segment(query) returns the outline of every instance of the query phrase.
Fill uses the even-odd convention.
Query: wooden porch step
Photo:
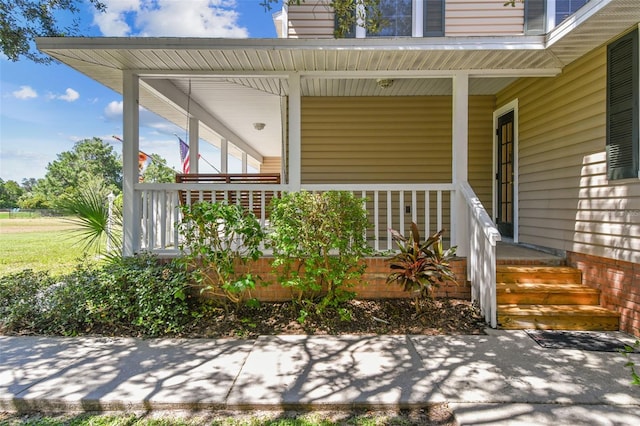
[[[545,305],[598,305],[600,302],[600,291],[583,285],[572,283],[565,283],[561,284],[553,283],[497,283],[497,304]]]
[[[533,266],[511,265],[498,265],[496,268],[496,283],[526,283],[530,284],[534,283],[547,284],[581,284],[581,274],[580,269],[563,266]]]
[[[582,274],[579,269],[563,266],[497,265],[496,276],[496,287],[498,322],[503,329],[589,330],[619,330],[619,313],[599,306],[599,290],[582,285]]]
[[[619,329],[619,313],[598,306],[586,305],[498,305],[498,322],[503,329],[541,329],[554,330],[615,331]]]

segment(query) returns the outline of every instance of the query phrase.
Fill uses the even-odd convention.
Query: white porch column
[[[190,116],[189,121],[189,152],[190,170],[190,174],[197,174],[199,171],[199,119]]]
[[[248,162],[247,153],[243,151],[242,154],[242,173],[245,174],[248,172]]]
[[[299,73],[292,73],[289,77],[289,112],[288,116],[289,128],[289,159],[288,163],[289,169],[289,179],[288,183],[291,191],[298,191],[301,187],[301,81]]]
[[[221,143],[221,165],[220,170],[222,174],[227,174],[228,172],[228,140],[222,138]]]
[[[139,250],[141,220],[140,211],[140,199],[135,192],[135,187],[139,179],[138,161],[139,145],[139,76],[129,71],[123,71],[123,151],[122,155],[123,161],[123,247],[122,254],[126,257],[134,255]]]
[[[468,119],[469,75],[464,73],[457,73],[453,75],[452,138],[452,177],[454,186],[456,190],[455,195],[452,199],[451,220],[451,245],[458,246],[457,253],[460,257],[468,256],[468,224],[467,211],[465,199],[459,187],[462,182],[468,181]]]

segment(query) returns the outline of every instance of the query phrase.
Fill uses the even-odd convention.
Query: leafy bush
[[[251,260],[257,260],[261,255],[260,246],[264,238],[264,233],[254,214],[238,205],[231,205],[224,203],[199,202],[194,204],[182,206],[183,219],[178,226],[185,240],[179,245],[182,253],[179,261],[186,266],[202,289],[223,300],[233,302],[237,308],[242,301],[250,297],[250,291],[255,288],[255,278],[247,272],[245,266]]]
[[[188,293],[188,280],[183,268],[175,262],[162,265],[155,256],[144,254],[136,257],[126,258],[116,263],[108,263],[101,266],[80,263],[72,273],[53,279],[46,274],[27,271],[0,278],[0,289],[2,300],[0,307],[0,324],[3,331],[12,332],[65,335],[75,335],[94,332],[109,334],[121,334],[155,336],[181,332],[199,312],[199,306],[192,303]]]
[[[433,300],[433,290],[446,281],[456,282],[454,274],[450,267],[449,261],[455,256],[456,247],[452,247],[445,251],[442,245],[442,230],[434,234],[422,243],[417,225],[412,222],[409,238],[405,237],[395,230],[391,230],[392,236],[400,251],[389,259],[391,272],[387,278],[387,283],[396,283],[402,285],[406,291],[416,292],[415,301],[416,310],[420,312],[424,306]]]
[[[37,327],[37,323],[39,319],[39,310],[38,295],[41,290],[47,288],[53,284],[53,279],[45,272],[35,272],[32,270],[28,269],[20,272],[3,276],[0,277],[0,331],[7,332],[16,332],[20,331],[29,332],[34,331]]]
[[[189,277],[180,264],[175,261],[165,264],[160,263],[155,255],[143,254],[138,256],[125,258],[119,263],[108,264],[102,268],[104,297],[92,303],[91,309],[98,324],[115,326],[119,323],[132,329],[140,335],[155,336],[180,332],[198,312],[198,308],[191,300],[189,292]],[[112,320],[116,324],[109,324]]]
[[[284,286],[292,288],[296,299],[303,307],[300,313],[301,323],[308,313],[305,308],[314,306],[317,311],[322,311],[327,305],[336,306],[341,302],[353,298],[355,294],[348,290],[356,279],[360,279],[365,269],[365,264],[360,260],[371,252],[366,243],[367,216],[361,200],[356,198],[352,193],[344,191],[330,191],[319,194],[303,191],[283,194],[281,198],[272,200],[270,245],[273,249],[274,260],[273,264],[280,283]]]

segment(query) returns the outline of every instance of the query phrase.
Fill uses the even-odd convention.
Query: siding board
[[[280,157],[263,157],[263,162],[260,167],[260,173],[281,173],[281,161]]]
[[[445,36],[493,35],[505,35],[524,34],[524,9],[522,3],[516,1],[516,7],[504,7],[504,0],[447,0],[445,7]]]
[[[519,205],[520,241],[556,249],[640,263],[640,181],[636,179],[621,182],[608,180],[606,174],[606,49],[602,46],[566,67],[560,76],[552,78],[530,78],[518,80],[497,95],[497,104],[502,105],[516,98],[519,100]]]
[[[287,36],[290,38],[334,38],[334,16],[333,9],[329,6],[330,0],[307,0],[299,5],[291,3],[288,7],[288,32]]]
[[[452,108],[450,96],[425,96],[416,97],[303,97],[302,104],[302,179],[304,184],[321,183],[433,183],[451,182],[451,150]],[[492,113],[495,107],[495,98],[491,96],[472,96],[469,101],[469,182],[485,205],[490,207],[492,196],[492,152],[493,136]]]

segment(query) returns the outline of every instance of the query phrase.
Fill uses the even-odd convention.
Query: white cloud
[[[107,11],[103,13],[95,12],[94,17],[94,22],[105,36],[156,36],[245,38],[249,36],[248,30],[244,27],[239,26],[238,21],[239,14],[235,9],[236,5],[235,1],[224,0],[106,0]]]
[[[24,100],[36,98],[38,97],[37,93],[34,89],[29,86],[20,86],[20,89],[16,91],[12,92],[12,94],[15,98]]]
[[[58,94],[49,92],[46,96],[48,100],[61,100],[69,102],[73,102],[77,100],[80,96],[78,92],[71,88],[67,88],[65,92],[65,94]]]
[[[64,95],[60,95],[56,98],[62,100],[69,102],[73,102],[77,100],[80,96],[78,92],[71,88],[67,88]]]
[[[112,101],[105,107],[104,112],[106,118],[110,120],[121,120],[123,113],[123,101]]]
[[[106,6],[106,11],[102,12],[94,11],[94,22],[100,29],[104,36],[114,36],[118,37],[127,36],[132,34],[132,29],[128,22],[134,14],[138,12],[141,8],[141,0],[104,0],[103,2]]]

